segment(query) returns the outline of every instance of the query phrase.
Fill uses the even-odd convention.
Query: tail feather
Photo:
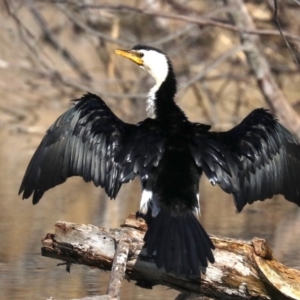
[[[163,224],[163,226],[165,226],[164,230],[161,230],[160,238],[159,239],[157,245],[156,264],[158,268],[162,268],[164,266],[164,262],[166,262],[166,253],[170,252],[169,251],[168,239],[169,233],[170,228],[172,224],[172,221],[167,224]],[[168,263],[167,266],[168,268]]]
[[[179,264],[178,268],[180,272],[175,275],[180,276],[181,274],[184,276],[185,276],[187,265],[188,267],[188,251],[189,249],[184,241],[184,235],[185,235],[184,231],[184,227],[185,223],[182,219],[183,218],[179,218],[179,219],[173,221],[177,223],[177,230],[175,231],[175,235],[177,235],[177,239],[179,240],[179,248],[181,251],[181,256],[179,257],[174,257],[173,264],[176,259],[179,259],[178,265]],[[170,241],[171,243],[173,242],[171,241]]]
[[[172,232],[171,240],[175,241],[174,242],[173,250],[174,248],[172,259],[173,263],[169,263],[169,267],[168,270],[166,269],[167,272],[171,272],[172,270],[172,266],[175,273],[176,274],[177,274],[181,273],[181,269],[180,271],[181,266],[185,264],[184,259],[184,250],[181,244],[180,238],[180,234],[177,234],[178,229],[176,228],[179,226],[178,222],[173,222],[174,220],[173,218],[172,222],[174,223],[174,229]],[[172,246],[169,247],[172,248]]]
[[[157,222],[156,226],[151,226],[152,222],[150,225],[153,229],[152,228],[152,233],[148,238],[148,245],[149,245],[147,249],[148,249],[148,253],[153,253],[156,249],[156,242],[157,240],[161,240],[161,238],[160,236],[162,232],[160,229],[162,227],[161,222],[163,221],[162,218],[158,218],[156,222]]]
[[[197,273],[197,270],[199,273],[199,263],[197,260],[198,255],[197,250],[197,244],[195,244],[195,241],[192,233],[189,228],[190,227],[184,227],[185,231],[184,237],[185,239],[185,243],[187,248],[190,252],[190,255],[187,255],[187,259],[188,265],[192,266],[191,267],[191,271],[193,274]],[[204,256],[206,254],[203,254],[203,258],[199,256],[200,263],[203,267],[203,262],[204,260],[206,264],[206,260]]]
[[[214,257],[212,251],[202,251],[205,249],[215,249],[215,247],[208,235],[200,223],[201,222],[192,222],[194,237],[195,242],[196,240],[196,245],[202,243],[203,243],[203,247],[196,247],[201,264],[203,267],[207,267],[207,259],[210,263],[214,263]]]
[[[209,237],[197,219],[192,212],[174,216],[168,211],[162,209],[157,216],[153,219],[145,236],[145,247],[147,247],[147,253],[154,256],[155,262],[158,268],[164,267],[167,272],[175,273],[178,277],[182,276],[187,277],[200,277],[200,266],[207,267],[207,260],[213,263],[214,261],[212,250],[214,246]]]

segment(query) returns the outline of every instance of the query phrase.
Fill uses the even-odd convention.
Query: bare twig
[[[290,105],[277,84],[270,70],[269,64],[265,57],[263,52],[259,48],[259,37],[247,34],[248,33],[240,33],[241,41],[242,45],[246,46],[244,50],[246,56],[249,64],[256,78],[257,82],[264,97],[271,109],[279,118],[284,126],[290,129],[291,132],[299,138],[300,136],[300,118],[291,105]],[[226,3],[231,6],[235,6],[236,9],[232,11],[230,15],[237,26],[241,28],[247,28],[254,29],[255,26],[249,13],[248,12],[247,8],[242,0],[225,0]]]
[[[118,5],[103,4],[101,5],[79,4],[77,2],[65,0],[51,0],[51,2],[56,3],[69,3],[73,5],[77,5],[77,9],[81,10],[86,9],[94,9],[118,11],[129,11],[150,16],[178,20],[190,23],[194,23],[203,26],[213,26],[236,32],[252,34],[256,35],[277,36],[281,34],[278,31],[274,30],[262,30],[243,28],[239,28],[233,25],[223,22],[201,17],[202,16],[193,17],[180,14],[176,14],[166,13],[159,11],[150,10],[122,4]],[[300,36],[283,31],[282,33],[287,37],[296,40],[300,41]],[[39,0],[39,2],[45,2],[45,0]]]
[[[28,49],[28,53],[33,61],[47,70],[49,70],[49,67],[44,60],[41,59],[40,54],[40,49],[38,49],[34,36],[30,31],[23,23],[14,12],[12,6],[11,8],[12,2],[9,3],[8,0],[4,0],[4,4],[8,14],[15,22],[17,26],[19,33],[20,38],[21,40],[27,48]]]
[[[84,23],[85,22],[80,21],[79,17],[71,13],[71,11],[62,4],[61,3],[57,3],[57,5],[58,9],[64,13],[69,20],[81,29],[89,34],[93,35],[106,41],[124,47],[131,47],[132,43],[126,41],[118,38],[118,39],[113,38],[99,31],[97,31],[92,28]]]
[[[297,66],[300,67],[299,61],[298,60],[295,54],[295,53],[286,37],[286,36],[283,32],[280,21],[278,17],[278,9],[277,0],[274,0],[274,17],[278,27],[280,33],[285,42],[285,43],[293,57],[294,60]]]
[[[206,81],[201,82],[201,86],[209,101],[209,106],[210,122],[211,120],[210,124],[213,125],[217,123],[218,123],[218,115],[216,105],[217,103],[216,98]]]
[[[8,14],[17,24],[18,26],[23,28],[27,35],[31,37],[32,38],[34,38],[34,36],[23,24],[20,20],[20,19],[16,17],[16,16],[13,12],[10,5],[9,4],[8,0],[4,0],[4,5]]]
[[[114,98],[118,99],[131,98],[146,98],[148,94],[121,93],[116,93],[103,91],[99,91],[99,89],[94,87],[93,85],[88,85],[75,80],[67,77],[60,74],[56,73],[57,78],[56,79],[60,81],[64,84],[71,87],[78,89],[82,91],[89,91],[93,93],[99,93],[101,96]]]
[[[184,35],[193,30],[195,25],[188,25],[183,28],[160,39],[149,41],[146,42],[147,44],[152,45],[156,47],[162,46],[162,45],[172,41],[179,37]]]
[[[240,45],[233,48],[219,56],[218,58],[214,60],[214,62],[208,65],[204,68],[199,73],[184,84],[183,83],[180,87],[180,91],[185,90],[198,81],[205,77],[210,71],[214,69],[229,58],[230,57],[234,55],[238,52],[245,49],[245,45]]]
[[[74,56],[66,49],[61,45],[52,32],[47,23],[43,17],[39,12],[32,2],[28,2],[28,6],[34,18],[39,25],[44,34],[46,39],[49,43],[54,49],[58,50],[61,55],[72,68],[80,74],[81,78],[88,81],[91,80],[91,76],[84,69]]]
[[[277,36],[281,34],[278,31],[274,30],[265,30],[249,29],[246,27],[242,28],[226,23],[209,19],[203,18],[199,16],[193,17],[182,15],[161,12],[159,11],[148,10],[126,5],[111,5],[107,4],[99,5],[86,5],[78,5],[78,9],[104,9],[116,11],[116,10],[121,11],[131,11],[137,13],[155,17],[159,17],[164,18],[173,19],[196,24],[203,26],[212,26],[217,27],[235,32],[251,34],[256,35]],[[283,32],[284,35],[289,38],[300,41],[300,36],[286,32]]]
[[[299,5],[300,5],[300,1],[298,0],[292,0],[293,2]]]

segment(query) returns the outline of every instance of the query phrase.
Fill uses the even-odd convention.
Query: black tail
[[[165,210],[161,210],[157,216],[153,219],[145,236],[145,247],[147,247],[147,253],[154,256],[155,262],[158,268],[164,267],[167,273],[172,272],[178,277],[187,277],[191,278],[200,277],[200,273],[199,266],[206,267],[208,266],[207,259],[212,263],[214,262],[214,257],[212,251],[215,247],[207,234],[195,216],[192,212],[187,213],[183,215],[172,216],[171,213]]]

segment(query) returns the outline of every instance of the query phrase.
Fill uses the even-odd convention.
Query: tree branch
[[[99,5],[89,5],[81,4],[83,5],[78,5],[78,9],[103,9],[117,11],[129,11],[150,16],[178,20],[203,26],[212,26],[217,27],[235,32],[251,34],[252,35],[280,36],[281,35],[278,31],[274,30],[258,30],[254,28],[249,29],[248,27],[243,27],[243,28],[226,23],[217,21],[211,19],[201,18],[201,16],[194,17],[182,15],[160,12],[162,11],[156,11],[145,9],[135,7],[126,5],[111,5],[107,4]],[[300,36],[283,31],[282,33],[288,38],[300,41]],[[56,2],[55,0],[52,1]]]
[[[259,87],[267,103],[270,107],[273,113],[277,115],[284,126],[288,128],[294,135],[300,138],[300,117],[289,103],[276,82],[276,81],[272,74],[267,60],[259,47],[260,43],[260,38],[257,36],[251,35],[245,32],[240,32],[241,43],[245,46],[244,52],[247,58],[248,63],[257,81]],[[248,28],[251,30],[255,30],[255,26],[246,6],[242,0],[224,0],[229,6],[236,7],[231,11],[230,16],[235,24],[240,28]]]
[[[73,55],[65,48],[61,45],[52,32],[47,23],[43,17],[32,2],[29,2],[28,6],[31,13],[41,29],[46,39],[51,46],[56,50],[58,50],[61,55],[64,59],[74,70],[78,72],[82,79],[86,80],[87,81],[91,80],[91,76],[88,73],[81,65]]]
[[[165,285],[180,291],[209,297],[213,299],[250,299],[254,298],[258,300],[277,299],[300,299],[300,272],[286,267],[281,264],[272,256],[272,252],[265,240],[255,238],[251,242],[215,237],[211,237],[216,247],[214,253],[216,261],[206,269],[200,279],[193,279],[178,278],[169,273],[165,273],[163,269],[157,269],[152,258],[148,256],[143,248],[144,243],[143,238],[147,227],[142,219],[136,219],[135,214],[131,214],[121,229],[105,229],[90,225],[83,225],[64,222],[56,222],[55,227],[55,234],[48,234],[43,240],[42,255],[53,258],[67,261],[67,268],[72,263],[84,264],[106,270],[112,270],[108,294],[117,300],[119,293],[123,277],[127,279],[137,281],[137,285],[148,288],[158,284]]]

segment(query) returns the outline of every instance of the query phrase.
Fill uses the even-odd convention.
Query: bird
[[[19,192],[24,200],[32,197],[33,204],[37,204],[46,191],[66,181],[69,177],[80,176],[87,182],[92,181],[96,187],[101,186],[110,198],[116,198],[122,184],[132,181],[137,177],[141,180],[141,199],[139,212],[144,215],[150,214],[151,220],[144,238],[144,247],[156,266],[178,277],[199,278],[203,269],[215,261],[213,251],[215,247],[199,220],[200,205],[199,200],[199,180],[204,173],[212,185],[219,185],[225,192],[233,195],[234,203],[238,212],[242,211],[244,206],[258,200],[262,201],[277,194],[282,194],[288,200],[300,206],[300,146],[296,139],[266,108],[256,108],[236,126],[227,131],[211,131],[210,125],[189,121],[186,115],[176,102],[177,81],[172,63],[168,56],[160,50],[150,46],[137,45],[129,50],[117,49],[115,53],[128,59],[147,72],[154,78],[155,84],[150,90],[146,102],[147,118],[135,125],[124,122],[116,116],[99,96],[89,93],[73,101],[72,106],[58,118],[48,130],[30,161],[21,184]]]

